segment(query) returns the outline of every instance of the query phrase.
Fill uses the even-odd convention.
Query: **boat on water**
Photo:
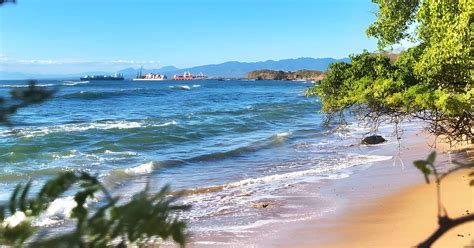
[[[141,72],[140,73],[137,77],[132,80],[135,81],[160,81],[167,80],[167,79],[166,75],[164,75],[156,73],[149,73],[142,75]]]
[[[117,73],[113,75],[85,75],[85,76],[80,78],[81,81],[94,81],[111,80],[124,80],[124,78],[122,74],[121,73]]]
[[[167,80],[167,77],[165,75],[152,73],[148,73],[140,76],[131,80],[135,81],[160,81]]]
[[[203,73],[201,73],[198,75],[193,75],[189,72],[184,72],[184,74],[182,75],[174,75],[173,80],[183,81],[192,80],[203,80],[207,79],[207,75],[206,77]]]

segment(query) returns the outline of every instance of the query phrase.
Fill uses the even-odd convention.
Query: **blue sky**
[[[162,66],[173,65],[181,68],[191,66],[229,61],[257,61],[304,57],[330,57],[339,58],[367,49],[373,51],[376,47],[376,41],[365,36],[365,29],[375,18],[373,13],[378,8],[368,0],[134,0],[17,0],[18,4],[6,4],[0,8],[1,25],[0,56],[0,70],[51,73],[65,73],[89,71],[111,71],[129,67],[158,68]]]

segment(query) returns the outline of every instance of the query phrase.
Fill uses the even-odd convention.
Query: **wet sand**
[[[437,206],[436,187],[434,183],[427,185],[422,176],[412,165],[412,161],[426,157],[430,149],[427,145],[433,140],[421,134],[408,141],[410,149],[403,149],[402,156],[404,167],[389,165],[381,163],[368,170],[357,173],[347,179],[335,183],[327,189],[328,194],[345,202],[346,207],[323,219],[313,220],[303,223],[296,227],[288,228],[284,236],[268,242],[269,246],[280,247],[413,247],[427,238],[437,229]],[[443,180],[441,187],[441,197],[443,205],[451,218],[459,217],[474,213],[474,187],[469,187],[470,180],[474,178],[468,176],[473,170],[467,169],[454,173]],[[433,247],[474,247],[474,223],[470,222],[450,230],[435,243]],[[447,146],[437,145],[438,154],[437,165],[442,169],[451,168],[450,159],[462,160],[473,154],[464,151],[455,155],[446,152]],[[424,146],[423,141],[427,142]]]
[[[413,161],[426,158],[429,153],[435,149],[438,153],[436,164],[440,170],[452,169],[452,160],[466,160],[466,153],[447,153],[447,146],[438,144],[436,149],[432,147],[434,139],[417,131],[404,134],[399,150],[397,142],[376,146],[369,151],[370,155],[395,156],[392,160],[379,161],[368,165],[362,165],[347,169],[350,176],[337,179],[320,179],[295,186],[291,194],[284,188],[282,195],[272,195],[270,199],[276,200],[275,207],[251,210],[260,212],[262,219],[271,215],[275,219],[281,216],[304,213],[308,215],[307,219],[302,220],[275,222],[246,230],[244,235],[235,234],[228,230],[230,235],[215,235],[211,233],[205,237],[192,237],[188,247],[361,247],[413,247],[425,239],[437,228],[435,184],[426,185],[423,176],[413,165]],[[474,212],[474,188],[469,188],[467,178],[468,171],[461,171],[447,178],[442,187],[442,197],[451,218]],[[471,244],[474,226],[470,224],[456,229],[442,237],[435,247],[462,247]]]

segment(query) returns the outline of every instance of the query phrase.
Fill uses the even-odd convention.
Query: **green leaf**
[[[19,207],[22,212],[27,213],[28,208],[27,203],[27,198],[29,190],[31,186],[31,180],[27,182],[27,183],[23,189],[22,193],[19,200],[20,200],[19,205],[20,205]]]
[[[5,218],[5,208],[4,206],[0,206],[0,222],[3,222]]]
[[[428,163],[426,161],[422,160],[416,160],[418,161],[414,161],[414,164],[416,168],[417,168],[423,173],[426,183],[429,183],[429,176],[432,172],[430,168],[427,167]]]
[[[428,164],[434,165],[434,163],[436,159],[436,151],[433,151],[428,157],[426,161]]]
[[[13,194],[12,192],[12,196],[10,198],[9,210],[11,214],[14,214],[16,212],[17,206],[16,207],[17,202],[17,198],[18,194],[21,189],[22,185],[20,184],[18,184],[15,188]]]

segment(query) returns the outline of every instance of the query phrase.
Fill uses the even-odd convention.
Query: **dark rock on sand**
[[[374,135],[370,136],[363,138],[361,143],[364,144],[370,145],[383,143],[384,142],[387,140],[382,137],[382,136],[377,135]]]
[[[276,203],[272,201],[260,201],[258,202],[254,202],[251,207],[254,208],[271,208],[276,207]]]

